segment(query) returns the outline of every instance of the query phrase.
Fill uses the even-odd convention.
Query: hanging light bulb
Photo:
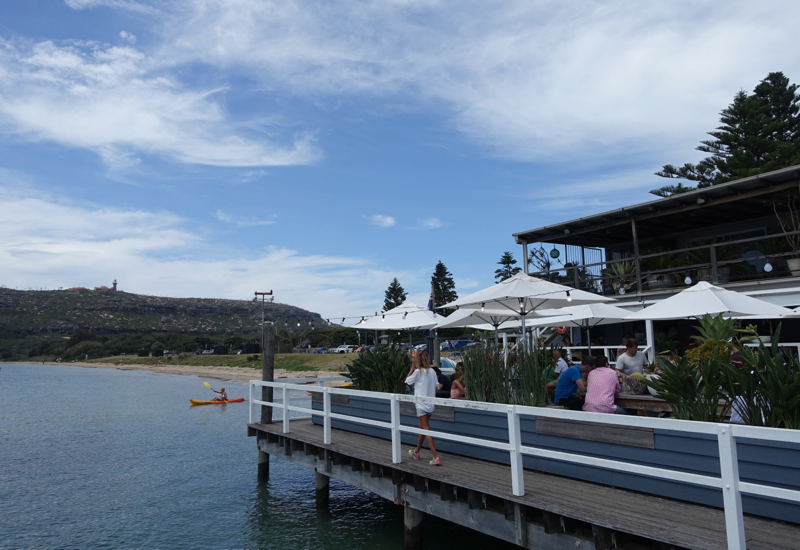
[[[572,303],[573,299],[570,294],[570,291],[566,291],[567,301]]]
[[[525,300],[524,298],[520,298],[518,299],[520,310],[524,312]]]
[[[385,314],[383,314],[382,317],[381,321],[384,322],[385,322]]]
[[[688,285],[692,283],[692,281],[691,277],[687,275],[684,281],[686,285],[687,284]]]
[[[480,311],[483,312],[485,311],[485,303],[482,303],[481,306]]]
[[[313,325],[312,321],[308,321],[308,325],[310,326],[314,326]]]
[[[764,271],[768,273],[772,271],[773,269],[773,267],[771,263],[770,263],[768,259],[763,268]]]
[[[361,324],[364,324],[365,323],[365,319],[362,315],[361,322]]]
[[[403,317],[403,319],[406,319],[407,317],[407,313],[409,312],[404,312]]]
[[[285,327],[288,327],[288,322],[285,322]]]
[[[298,320],[297,325],[299,328],[301,325],[301,324]]]
[[[619,290],[619,294],[622,295],[624,295],[626,292],[626,288],[625,290],[624,286],[621,286]]]
[[[346,323],[345,322],[345,318],[343,316],[342,320],[342,324]]]

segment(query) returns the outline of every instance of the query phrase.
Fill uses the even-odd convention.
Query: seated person
[[[225,388],[224,387],[219,391],[217,391],[212,389],[215,393],[219,394],[219,396],[214,398],[212,401],[228,401],[228,399]]]
[[[618,377],[618,373],[608,367],[608,360],[604,355],[594,356],[595,364],[595,368],[588,374],[587,381],[587,390],[583,410],[589,412],[624,414],[628,414],[625,410],[615,404],[615,397],[620,391],[620,386]]]
[[[464,373],[463,364],[459,362],[456,367],[454,376],[451,387],[450,394],[450,398],[461,398],[465,397],[466,393],[466,387],[464,381]]]
[[[648,364],[647,358],[642,352],[638,351],[638,341],[634,338],[630,338],[625,341],[626,351],[618,356],[616,364],[616,370],[621,372],[623,375],[628,376],[635,373],[642,374],[644,366]]]
[[[575,365],[567,369],[559,376],[555,392],[555,404],[573,410],[582,410],[584,403],[584,398],[577,393],[586,391],[586,384],[584,379],[594,368],[595,363],[594,358],[590,356],[586,356],[579,365]]]
[[[436,392],[436,397],[441,397],[450,398],[450,392],[452,381],[446,376],[445,376],[439,368],[435,366],[432,367],[436,374],[438,382]]]
[[[552,397],[554,397],[559,376],[570,366],[563,357],[561,350],[555,349],[553,352],[553,357],[556,361],[555,368],[549,371],[547,377],[547,390]]]

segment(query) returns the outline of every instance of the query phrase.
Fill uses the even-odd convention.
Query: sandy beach
[[[161,366],[134,364],[117,365],[109,363],[68,362],[63,363],[47,362],[43,364],[74,366],[89,368],[100,368],[126,370],[137,370],[160,373],[198,376],[205,379],[246,381],[262,378],[260,369],[220,366],[198,366],[165,364]],[[326,371],[289,371],[282,369],[275,369],[275,379],[284,378],[312,378],[341,377],[343,373]],[[330,382],[325,385],[335,385],[340,382]]]

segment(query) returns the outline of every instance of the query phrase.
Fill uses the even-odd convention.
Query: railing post
[[[396,394],[391,394],[390,399],[391,422],[392,458],[392,462],[396,464],[401,463],[401,443],[400,420],[399,402]]]
[[[635,217],[631,217],[633,241],[635,271],[637,289],[637,293],[641,294],[643,290],[643,283],[641,277],[641,265],[639,255],[640,257],[637,226]],[[620,284],[622,284],[622,279],[621,277]]]
[[[283,410],[283,433],[290,433],[289,414],[289,408],[288,410],[289,402],[287,383],[282,384]]]
[[[719,428],[718,435],[718,441],[724,508],[728,546],[729,550],[745,550],[746,546],[741,495],[739,488],[739,477],[736,441],[731,432],[731,426],[722,424]]]
[[[331,444],[331,395],[328,388],[323,388],[323,410],[324,414],[323,419],[323,442],[326,446]]]
[[[510,405],[507,410],[510,452],[510,458],[512,482],[512,494],[516,496],[524,496],[524,491],[523,466],[521,446],[520,422],[516,410],[516,406]]]
[[[249,424],[253,424],[255,416],[254,387],[253,381],[249,381]]]
[[[718,282],[718,273],[716,251],[715,246],[712,245],[709,250],[710,250],[710,255],[712,274],[712,283],[717,284]]]

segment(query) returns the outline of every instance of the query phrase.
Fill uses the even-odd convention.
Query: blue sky
[[[783,71],[794,82],[800,81],[800,52],[795,44],[800,5],[795,1],[731,2],[491,2],[416,0],[270,2],[251,0],[30,0],[0,3],[0,284],[17,288],[94,287],[118,279],[123,290],[151,295],[249,298],[255,290],[275,290],[278,301],[304,307],[328,317],[359,316],[380,309],[388,282],[396,276],[416,302],[425,303],[434,264],[441,259],[453,274],[461,295],[492,284],[497,260],[506,249],[521,257],[511,233],[647,200],[647,191],[665,182],[652,174],[666,163],[694,162],[703,156],[694,149],[739,89],[750,90],[771,71]]]

